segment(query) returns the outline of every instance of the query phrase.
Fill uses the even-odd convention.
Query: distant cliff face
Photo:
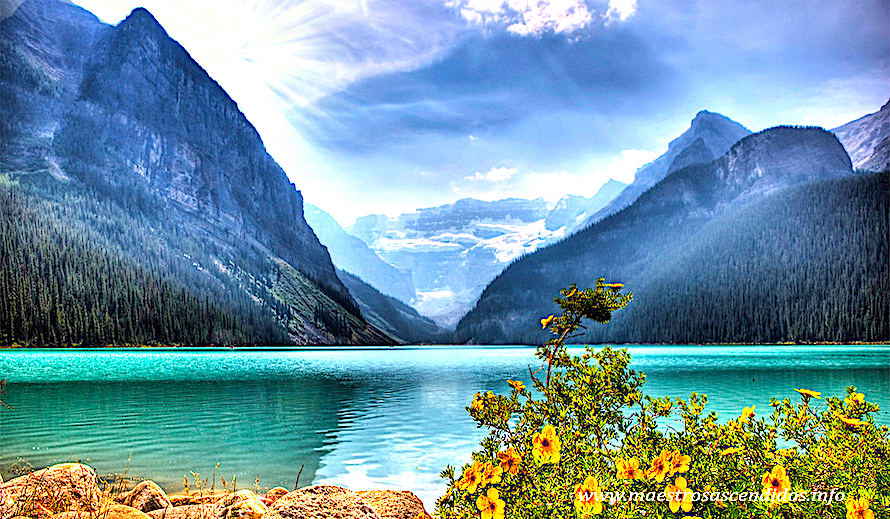
[[[116,203],[128,209],[138,225],[151,227],[165,248],[181,248],[181,242],[201,243],[205,272],[269,308],[297,342],[387,341],[384,335],[365,329],[357,304],[337,276],[330,257],[304,219],[302,197],[264,147],[259,135],[224,90],[170,37],[146,9],[138,8],[116,26],[107,26],[78,7],[55,0],[28,0],[9,18],[0,22],[2,65],[3,121],[3,171],[24,180],[35,179],[47,172],[57,183],[42,184],[50,193],[81,185],[104,203]],[[188,258],[196,251],[181,251]]]
[[[471,306],[487,283],[515,258],[536,249],[553,238],[554,234],[545,228],[545,219],[548,214],[547,204],[542,200],[507,199],[492,202],[464,199],[451,204],[423,209],[391,219],[381,215],[371,215],[359,218],[349,231],[367,243],[380,257],[405,272],[410,272],[419,297],[411,304],[420,314],[433,318],[441,327],[452,327]]]
[[[543,248],[511,265],[486,288],[473,310],[459,322],[456,333],[457,341],[492,342],[536,342],[543,338],[534,325],[540,317],[555,312],[550,301],[557,290],[572,283],[588,286],[600,277],[625,283],[638,299],[646,298],[645,285],[665,269],[673,255],[684,249],[708,223],[723,214],[790,187],[852,175],[851,163],[843,148],[833,135],[820,129],[774,128],[745,138],[712,163],[688,166],[672,173],[649,189],[627,208],[576,234],[559,243]],[[756,254],[756,250],[737,250],[730,253],[742,256]],[[622,341],[624,337],[619,335],[608,339]],[[678,302],[663,301],[659,304],[674,305]],[[712,259],[701,257],[701,263]]]
[[[606,206],[588,217],[579,228],[583,228],[614,214],[633,203],[640,195],[671,173],[689,165],[697,163],[707,163],[721,156],[742,138],[750,134],[750,130],[722,115],[706,111],[700,111],[692,121],[688,130],[669,143],[669,150],[651,163],[640,168],[636,173],[633,182],[629,185]]]
[[[881,107],[878,112],[867,115],[832,130],[844,146],[849,154],[855,168],[872,171],[881,171],[890,168],[890,100]]]

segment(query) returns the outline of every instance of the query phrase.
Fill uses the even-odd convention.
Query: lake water
[[[483,435],[464,410],[476,391],[507,392],[506,378],[528,381],[528,366],[539,364],[529,347],[404,347],[270,350],[0,350],[0,377],[10,380],[3,400],[14,408],[0,410],[0,468],[6,478],[23,462],[38,468],[57,462],[77,460],[91,464],[102,474],[119,473],[152,478],[170,491],[181,488],[184,475],[196,471],[205,482],[237,476],[238,487],[252,487],[258,475],[260,488],[282,485],[292,489],[301,468],[300,485],[315,483],[339,484],[354,489],[411,489],[431,508],[444,488],[437,475],[447,464],[462,465]],[[854,346],[790,346],[700,347],[631,346],[632,366],[647,372],[647,394],[687,397],[692,390],[709,395],[709,407],[725,420],[737,416],[744,406],[755,404],[758,415],[769,412],[769,397],[799,398],[792,388],[809,388],[828,396],[844,394],[845,387],[852,384],[883,408],[876,421],[890,424],[890,348]]]

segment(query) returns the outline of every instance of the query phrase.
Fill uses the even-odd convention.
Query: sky
[[[700,110],[716,111],[755,131],[782,124],[813,125],[832,128],[878,110],[890,97],[890,1],[874,0],[484,0],[74,0],[106,22],[116,24],[135,7],[146,7],[173,37],[222,85],[262,136],[267,149],[310,203],[321,207],[346,227],[360,216],[375,213],[392,216],[469,197],[491,200],[513,197],[556,200],[567,194],[591,196],[610,178],[630,183],[635,170],[663,153]]]

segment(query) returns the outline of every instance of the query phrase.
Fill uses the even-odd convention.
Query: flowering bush
[[[555,336],[536,351],[543,366],[530,374],[535,393],[518,381],[507,380],[508,394],[478,393],[467,410],[475,421],[490,432],[459,475],[452,466],[441,472],[449,487],[436,506],[441,519],[561,518],[592,517],[623,518],[800,518],[845,517],[849,519],[890,518],[890,444],[887,427],[875,425],[872,416],[879,408],[851,387],[844,398],[823,398],[819,392],[800,388],[801,401],[773,400],[767,417],[760,417],[754,405],[741,410],[739,416],[720,424],[715,413],[703,414],[708,397],[693,393],[688,400],[649,397],[641,391],[646,375],[629,368],[630,357],[625,350],[587,348],[582,357],[568,355],[564,342],[584,327],[583,318],[604,323],[633,296],[621,293],[623,286],[598,280],[596,287],[580,291],[574,284],[555,299],[563,314],[542,319],[542,326]]]

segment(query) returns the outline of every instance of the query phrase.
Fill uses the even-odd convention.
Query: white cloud
[[[487,173],[476,172],[474,176],[464,177],[468,180],[482,180],[494,182],[504,182],[514,176],[519,171],[515,168],[511,168],[502,167],[498,168],[491,168]]]
[[[524,36],[530,35],[537,36],[547,33],[562,34],[569,34],[586,27],[593,21],[593,15],[584,0],[451,0],[445,4],[458,9],[462,17],[472,24],[503,24],[509,32]]]
[[[477,136],[470,134],[468,137],[471,142],[475,142],[478,141],[479,138]]]
[[[637,8],[636,0],[609,0],[609,8],[606,14],[607,19],[614,20],[625,21],[635,13]]]
[[[605,174],[609,177],[618,181],[628,183],[632,182],[636,172],[640,167],[649,163],[659,156],[658,152],[643,150],[629,149],[621,151],[619,156],[614,158],[605,170]]]

